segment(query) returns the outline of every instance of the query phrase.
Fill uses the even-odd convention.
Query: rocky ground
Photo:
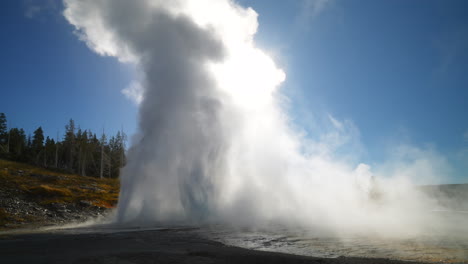
[[[29,227],[54,225],[75,222],[82,222],[90,218],[94,218],[107,213],[117,203],[119,188],[117,180],[109,179],[98,179],[90,177],[58,173],[19,163],[0,160],[0,230]]]
[[[108,209],[106,208],[92,205],[90,201],[84,200],[76,204],[74,203],[58,203],[42,204],[36,201],[32,200],[26,195],[16,190],[5,190],[0,193],[0,216],[3,216],[1,227],[5,229],[14,228],[34,226],[44,226],[62,224],[78,221],[84,221],[88,219],[97,217],[105,213]]]

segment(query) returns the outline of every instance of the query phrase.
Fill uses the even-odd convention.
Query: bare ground
[[[343,257],[332,259],[308,257],[252,250],[229,246],[203,238],[195,232],[191,232],[191,229],[161,229],[157,230],[106,231],[84,232],[70,230],[23,234],[13,234],[3,233],[0,237],[0,263],[4,264],[11,263],[154,263],[325,263],[365,263],[409,263],[395,260],[356,258]]]

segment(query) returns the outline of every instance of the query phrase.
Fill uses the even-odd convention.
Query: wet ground
[[[216,263],[403,263],[399,260],[432,263],[468,263],[468,214],[464,212],[434,212],[429,216],[443,219],[444,226],[432,226],[425,232],[416,236],[396,237],[387,237],[348,233],[339,235],[306,229],[294,229],[277,226],[264,227],[263,230],[242,229],[216,225],[199,227],[164,225],[148,228],[108,225],[81,226],[0,232],[0,263]]]
[[[383,258],[438,263],[468,263],[468,239],[464,236],[457,237],[451,236],[439,236],[429,235],[421,237],[403,238],[405,239],[375,237],[354,235],[343,236],[339,237],[335,236],[315,236],[312,234],[295,234],[286,231],[282,232],[268,232],[264,231],[248,232],[230,232],[225,230],[223,231],[212,231],[213,238],[226,244],[257,250],[279,252],[309,256],[331,258],[335,258],[341,256],[354,257]]]
[[[137,228],[94,227],[90,228],[77,228],[65,230],[51,230],[33,233],[28,232],[11,234],[4,233],[0,235],[0,264],[13,263],[148,263],[298,263],[347,263],[351,264],[358,263],[405,263],[397,260],[348,257],[330,258],[321,258],[252,250],[227,245],[207,238],[214,233],[204,228],[157,228],[141,230]]]
[[[278,252],[317,257],[334,258],[342,256],[351,257],[383,258],[434,263],[468,263],[468,212],[447,212],[431,212],[428,216],[433,220],[437,218],[444,225],[431,225],[421,233],[404,236],[391,237],[378,235],[365,235],[357,233],[339,233],[341,234],[318,232],[309,229],[271,228],[266,228],[262,230],[243,230],[211,227],[208,231],[202,231],[208,238],[227,244],[256,250]]]

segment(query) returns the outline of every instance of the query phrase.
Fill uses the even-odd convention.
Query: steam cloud
[[[92,50],[101,55],[116,57],[121,62],[134,64],[141,74],[142,95],[139,100],[139,133],[135,136],[121,180],[121,193],[116,220],[122,223],[175,220],[202,221],[223,221],[228,223],[253,225],[270,221],[342,230],[363,230],[393,233],[397,230],[402,232],[417,230],[426,219],[424,214],[434,205],[411,187],[411,176],[422,172],[432,173],[431,164],[442,164],[435,153],[427,160],[420,150],[412,150],[413,157],[409,160],[398,159],[398,170],[387,164],[376,178],[367,164],[351,164],[333,155],[333,150],[343,137],[347,124],[330,117],[331,123],[337,132],[325,135],[320,141],[306,143],[299,132],[294,130],[283,108],[285,100],[279,89],[280,85],[285,79],[285,74],[266,53],[255,46],[254,38],[257,28],[257,14],[253,9],[242,7],[230,0],[153,0],[65,0],[65,17],[76,29],[76,33]]]

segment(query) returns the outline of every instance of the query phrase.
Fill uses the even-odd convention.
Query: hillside
[[[419,188],[424,192],[438,201],[440,209],[454,210],[459,211],[468,211],[468,184],[443,184],[441,185],[432,185],[420,186]]]
[[[99,216],[115,206],[117,202],[119,193],[119,181],[115,179],[103,179],[60,173],[21,163],[0,160],[0,229],[7,229],[31,226],[40,226],[67,223],[74,221],[84,221],[89,218]]]

